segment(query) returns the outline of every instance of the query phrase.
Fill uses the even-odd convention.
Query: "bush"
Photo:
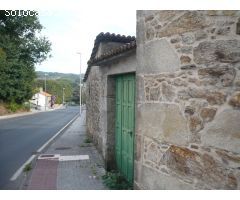
[[[112,172],[107,172],[106,175],[102,176],[104,184],[110,189],[119,190],[127,190],[132,189],[132,184],[128,183],[124,177],[119,173],[121,172],[114,171],[110,171]]]
[[[23,170],[24,172],[28,172],[33,169],[32,168],[31,163],[30,162],[29,164],[25,165],[24,169]]]
[[[29,104],[27,103],[22,104],[18,104],[14,102],[12,102],[8,104],[7,103],[6,107],[9,111],[13,112],[22,111],[29,111]]]
[[[8,109],[12,112],[16,112],[18,110],[23,106],[14,102],[12,102],[7,105],[7,109]]]

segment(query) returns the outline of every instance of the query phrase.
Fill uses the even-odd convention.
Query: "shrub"
[[[128,182],[126,180],[120,173],[121,172],[114,171],[110,171],[112,172],[107,172],[106,175],[102,176],[103,181],[106,186],[110,189],[119,190],[127,190],[132,189],[132,184],[131,184]]]
[[[7,105],[7,109],[8,109],[12,112],[16,112],[18,110],[23,106],[14,102],[12,102]]]

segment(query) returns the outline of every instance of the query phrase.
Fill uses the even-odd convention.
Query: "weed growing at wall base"
[[[102,176],[103,182],[109,189],[118,190],[129,190],[133,189],[132,184],[128,183],[124,177],[119,173],[121,172],[114,171],[110,171],[112,172],[107,172],[106,175]]]

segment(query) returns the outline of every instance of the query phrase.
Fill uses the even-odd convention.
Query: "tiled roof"
[[[52,96],[52,95],[46,92],[42,92],[44,91],[40,92],[40,94],[41,94],[48,97]]]
[[[83,81],[85,82],[87,79],[88,75],[90,71],[90,67],[93,65],[98,63],[99,62],[125,52],[136,48],[136,38],[133,36],[118,35],[114,34],[106,33],[100,33],[96,38],[94,44],[94,45],[90,59],[88,62],[88,67],[85,74]],[[109,51],[105,53],[98,57],[96,57],[97,52],[100,44],[102,42],[117,42],[122,43],[122,45],[115,49]]]
[[[136,48],[136,40],[134,40],[129,43],[121,45],[121,46],[116,49],[111,50],[103,54],[99,57],[94,58],[88,61],[88,65],[90,65],[94,63],[96,63],[100,61],[108,58],[118,54],[126,51],[129,50]]]
[[[133,36],[128,36],[117,34],[119,35],[113,34],[115,33],[111,34],[109,32],[105,33],[101,32],[101,33],[97,35],[95,41],[94,40],[94,45],[91,56],[89,61],[91,61],[95,56],[97,52],[100,42],[114,42],[125,43],[129,43],[136,40],[137,39]]]

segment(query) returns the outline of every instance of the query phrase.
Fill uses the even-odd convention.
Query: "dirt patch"
[[[9,114],[9,112],[7,108],[2,104],[0,104],[0,116],[4,115]]]

